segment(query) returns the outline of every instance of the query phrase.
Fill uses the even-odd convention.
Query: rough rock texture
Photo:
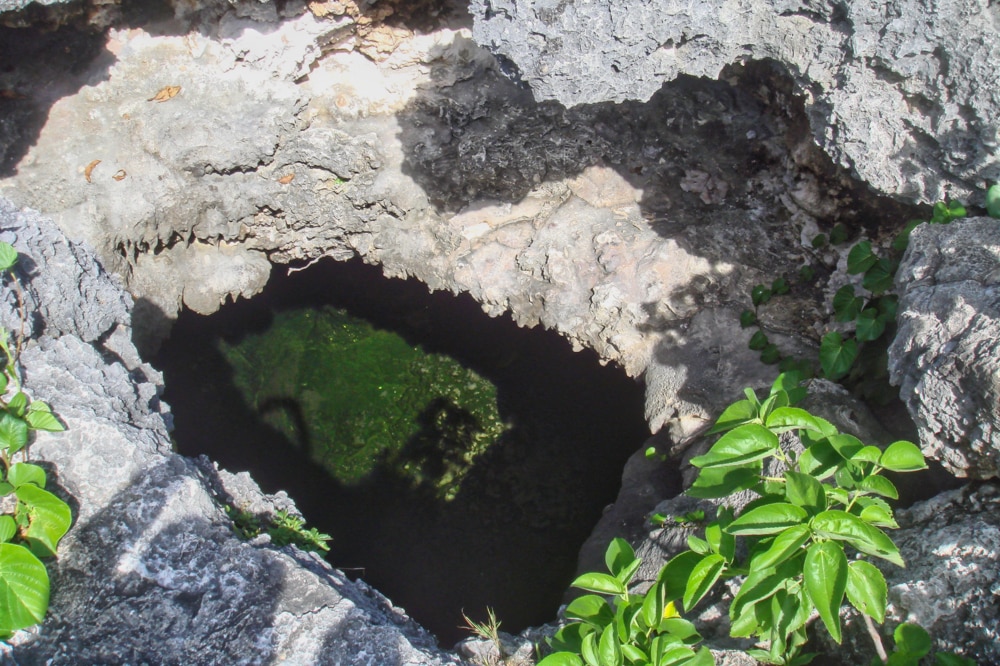
[[[954,652],[973,659],[979,664],[1000,664],[1000,610],[997,605],[1000,588],[996,575],[1000,564],[1000,489],[993,483],[971,485],[945,493],[896,513],[901,529],[892,534],[906,564],[906,569],[878,563],[886,576],[889,605],[882,633],[887,645],[891,645],[893,629],[902,622],[914,622],[926,628],[934,640],[934,651]],[[827,650],[837,654],[847,663],[868,663],[873,653],[872,643],[860,617],[850,612],[844,621],[844,643],[836,646],[824,636]]]
[[[956,221],[950,225],[922,225],[912,233],[908,251],[895,277],[900,299],[898,333],[890,349],[890,373],[893,383],[900,385],[902,397],[919,429],[922,449],[958,476],[983,479],[1000,476],[1000,293],[1000,221],[988,217]]]
[[[925,203],[950,195],[980,199],[983,182],[1000,180],[1000,94],[1000,74],[994,65],[1000,58],[1000,12],[990,0],[821,3],[808,0],[734,0],[718,3],[661,2],[650,0],[598,0],[590,3],[559,0],[474,0],[469,4],[475,19],[474,39],[515,64],[517,74],[540,100],[557,100],[567,105],[648,98],[680,74],[717,78],[726,65],[756,60],[774,60],[790,73],[806,101],[815,140],[837,163],[850,168],[867,184],[885,193]]]
[[[366,11],[345,3],[312,4],[306,13],[284,16],[272,5],[208,4],[197,12],[179,3],[174,16],[108,32],[101,55],[69,73],[62,49],[40,52],[5,76],[26,97],[9,103],[43,117],[48,100],[30,81],[68,78],[76,83],[48,109],[46,126],[7,148],[13,172],[0,186],[15,201],[50,213],[71,238],[88,241],[137,299],[137,337],[150,350],[182,304],[203,313],[258,291],[268,276],[269,264],[361,256],[393,276],[415,276],[435,289],[469,292],[491,314],[510,312],[519,323],[557,329],[577,347],[588,347],[646,380],[650,428],[667,427],[676,440],[688,439],[731,397],[731,386],[767,384],[771,373],[745,345],[750,333],[737,325],[752,285],[822,260],[801,239],[838,221],[899,218],[901,213],[873,207],[815,148],[787,81],[768,65],[732,69],[730,79],[719,83],[681,77],[646,103],[598,104],[568,109],[554,103],[541,103],[502,75],[495,59],[469,39],[469,17],[447,3],[415,8],[383,2]],[[818,333],[807,329],[816,305],[793,299],[764,313],[773,340],[787,352],[814,354]]]
[[[128,338],[129,299],[83,247],[68,242],[52,222],[0,199],[0,238],[13,242],[21,254],[18,274],[28,296],[32,336],[21,355],[25,385],[33,397],[48,401],[67,427],[66,433],[39,433],[31,448],[31,458],[51,468],[56,489],[74,508],[74,524],[49,567],[53,588],[49,617],[41,628],[16,634],[12,656],[20,664],[139,663],[210,663],[387,664],[458,664],[458,658],[437,652],[433,639],[384,598],[363,584],[353,583],[318,558],[290,548],[273,550],[265,536],[248,543],[237,538],[217,496],[242,506],[289,507],[287,498],[264,498],[247,478],[230,476],[171,453],[165,406],[157,400],[161,375],[140,360]],[[19,329],[11,291],[6,288],[0,318],[7,329]]]

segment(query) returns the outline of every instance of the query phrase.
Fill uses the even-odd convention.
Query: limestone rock
[[[899,623],[912,622],[926,628],[933,641],[933,651],[953,652],[973,659],[979,664],[992,664],[1000,661],[1000,619],[996,603],[998,591],[997,573],[1000,562],[1000,490],[992,483],[971,485],[945,493],[896,513],[901,529],[891,533],[906,564],[905,569],[876,561],[887,578],[889,602],[885,624],[880,631],[887,645],[892,645],[892,632]],[[875,653],[861,617],[850,611],[845,615],[843,644],[835,646],[824,631],[818,632],[827,649],[849,664],[867,663]]]
[[[264,498],[248,479],[229,475],[171,453],[167,408],[157,399],[163,378],[140,360],[122,332],[127,332],[130,300],[81,245],[68,242],[50,221],[0,200],[0,223],[21,254],[17,272],[28,296],[28,318],[36,323],[20,357],[26,389],[34,398],[46,400],[68,427],[65,433],[39,433],[31,446],[31,458],[51,467],[53,486],[72,505],[75,523],[60,545],[58,558],[48,563],[53,586],[49,616],[41,627],[14,635],[12,655],[19,664],[134,663],[271,663],[277,659],[300,664],[459,664],[458,658],[437,651],[433,638],[377,593],[361,583],[353,583],[319,559],[290,547],[276,551],[264,536],[250,543],[238,539],[217,498],[220,490],[279,508],[288,508],[288,498]],[[4,306],[0,316],[9,329],[16,312]],[[9,287],[4,293],[5,306],[11,302]]]
[[[501,74],[502,65],[470,39],[469,17],[447,3],[417,17],[395,4],[392,24],[373,7],[327,13],[262,4],[230,6],[221,2],[189,16],[180,3],[169,21],[107,31],[103,56],[78,64],[81,86],[46,107],[35,96],[19,102],[48,120],[27,149],[10,148],[16,172],[0,182],[6,196],[51,215],[70,238],[90,243],[108,270],[119,275],[137,301],[135,331],[144,351],[152,350],[181,306],[208,313],[229,299],[250,297],[265,283],[268,262],[282,264],[361,256],[392,277],[416,277],[433,288],[471,294],[489,314],[509,313],[520,325],[544,325],[647,380],[647,421],[684,441],[731,398],[731,386],[766,385],[774,372],[748,350],[737,319],[753,285],[795,271],[812,257],[801,241],[803,230],[869,215],[852,185],[815,150],[786,80],[765,64],[734,70],[731,82],[677,79],[646,103],[598,104],[570,109],[536,100]],[[817,341],[777,317],[773,337],[784,352],[815,356]],[[65,77],[66,54],[55,47],[35,53],[25,65],[37,79]],[[380,27],[401,38],[364,46]]]
[[[938,460],[955,475],[977,479],[996,478],[1000,473],[1000,275],[1000,221],[989,218],[959,220],[949,225],[920,225],[911,235],[909,247],[895,278],[900,297],[898,333],[890,349],[890,370],[892,382],[900,386],[902,397],[919,429],[921,444],[925,454]]]
[[[1000,74],[994,64],[1000,57],[1000,14],[989,0],[935,4],[912,0],[877,4],[852,2],[841,5],[794,0],[706,3],[605,0],[584,3],[561,0],[475,0],[469,4],[475,19],[474,39],[513,64],[512,72],[540,100],[557,100],[566,105],[647,98],[680,74],[718,78],[727,65],[755,60],[774,60],[789,72],[806,101],[815,140],[838,163],[853,170],[864,182],[885,193],[927,202],[950,196],[981,198],[981,182],[999,180],[998,140],[1000,99],[983,91],[1000,89]]]

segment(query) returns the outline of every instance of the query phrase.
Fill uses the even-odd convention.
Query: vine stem
[[[888,658],[881,638],[871,618],[866,614],[861,613],[869,634],[874,644],[876,652],[882,664],[888,664]]]

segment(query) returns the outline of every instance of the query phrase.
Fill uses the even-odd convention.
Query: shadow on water
[[[287,489],[312,525],[334,536],[328,560],[376,586],[447,644],[468,635],[460,629],[463,609],[473,619],[484,620],[486,606],[492,607],[509,631],[551,620],[574,573],[578,550],[606,505],[615,498],[623,464],[649,434],[643,416],[643,388],[616,368],[601,366],[592,351],[574,353],[556,333],[518,327],[508,318],[490,319],[470,297],[430,292],[419,282],[384,279],[378,269],[356,262],[325,262],[287,277],[274,277],[261,297],[227,306],[209,318],[183,313],[157,360],[166,377],[166,399],[175,413],[177,447],[186,455],[206,454],[231,471],[247,470],[270,492]],[[464,450],[476,423],[468,412],[443,398],[430,401],[419,418],[419,428],[394,461],[381,460],[360,483],[344,484],[308,457],[322,443],[310,440],[300,404],[285,397],[253,411],[236,387],[233,370],[218,349],[220,339],[233,344],[249,334],[267,330],[277,311],[329,305],[342,308],[431,352],[447,353],[495,384],[499,413],[511,426],[498,442],[474,460],[453,500],[443,501],[433,484],[417,484],[400,472],[400,459],[418,461],[424,470],[447,469]],[[268,409],[289,416],[300,436],[293,441],[266,422]]]

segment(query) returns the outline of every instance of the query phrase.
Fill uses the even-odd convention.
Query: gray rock
[[[945,493],[896,513],[901,529],[891,534],[906,564],[905,569],[876,560],[886,577],[889,603],[884,626],[879,631],[886,646],[892,646],[892,631],[904,621],[919,624],[929,632],[934,642],[933,651],[953,652],[973,659],[979,664],[1000,664],[1000,615],[996,602],[1000,589],[997,579],[1000,557],[1000,492],[995,484],[975,484]],[[836,654],[847,664],[867,663],[875,653],[872,642],[859,616],[854,611],[844,614],[844,642],[835,646],[824,631],[818,632],[829,651]]]
[[[20,204],[50,213],[70,238],[91,243],[107,269],[119,275],[137,302],[135,332],[145,353],[152,350],[181,306],[208,313],[227,300],[251,297],[268,279],[268,265],[361,257],[393,277],[416,277],[433,288],[468,293],[490,314],[508,313],[523,326],[542,325],[646,378],[649,426],[684,441],[730,399],[731,386],[766,386],[774,372],[747,348],[737,318],[753,287],[814,259],[801,242],[804,230],[860,215],[853,186],[816,151],[786,81],[767,65],[744,68],[725,83],[680,78],[646,104],[602,104],[572,109],[537,101],[500,74],[497,62],[469,38],[468,18],[443,9],[429,29],[380,24],[371,15],[320,17],[309,11],[284,18],[274,11],[258,20],[222,6],[193,25],[176,18],[166,27],[109,32],[106,46],[117,58],[81,65],[86,87],[57,101],[36,141],[0,189]],[[801,322],[814,306],[792,300],[762,311],[784,352],[815,356],[815,340],[801,336]],[[58,69],[66,55],[55,49],[31,60]],[[174,98],[149,102],[162,87],[181,86]]]
[[[474,39],[516,65],[516,73],[538,100],[556,100],[568,105],[647,98],[680,74],[718,78],[727,65],[755,60],[774,60],[790,73],[805,100],[815,140],[837,163],[850,168],[866,183],[883,192],[917,201],[933,201],[949,195],[981,201],[981,182],[999,180],[998,139],[1000,99],[984,91],[1000,90],[1000,75],[994,65],[1000,56],[997,8],[987,0],[938,4],[917,0],[896,0],[888,4],[850,3],[839,5],[793,0],[711,3],[655,2],[651,0],[602,0],[587,3],[562,0],[475,0],[469,4],[475,20]]]
[[[30,456],[49,468],[54,487],[73,507],[75,523],[60,545],[59,557],[48,564],[53,588],[48,620],[40,627],[14,635],[12,656],[19,664],[135,663],[271,663],[275,660],[299,664],[459,664],[459,658],[437,651],[433,639],[382,596],[361,583],[353,583],[318,558],[289,547],[276,551],[264,536],[248,543],[237,538],[217,496],[225,492],[227,500],[271,510],[293,508],[286,497],[264,497],[248,478],[230,475],[171,453],[166,407],[157,399],[163,378],[138,358],[126,337],[130,300],[81,245],[67,242],[52,222],[0,200],[0,226],[20,251],[29,320],[36,322],[20,356],[24,385],[33,398],[47,400],[67,427],[65,433],[37,433]],[[15,314],[6,307],[0,314],[7,325]],[[2,302],[10,304],[12,290],[8,285]]]
[[[957,476],[984,479],[1000,476],[1000,328],[1000,221],[988,218],[959,220],[949,225],[922,225],[913,231],[907,252],[895,277],[900,297],[897,334],[889,351],[891,381],[900,386],[901,395],[918,427],[922,450]]]

